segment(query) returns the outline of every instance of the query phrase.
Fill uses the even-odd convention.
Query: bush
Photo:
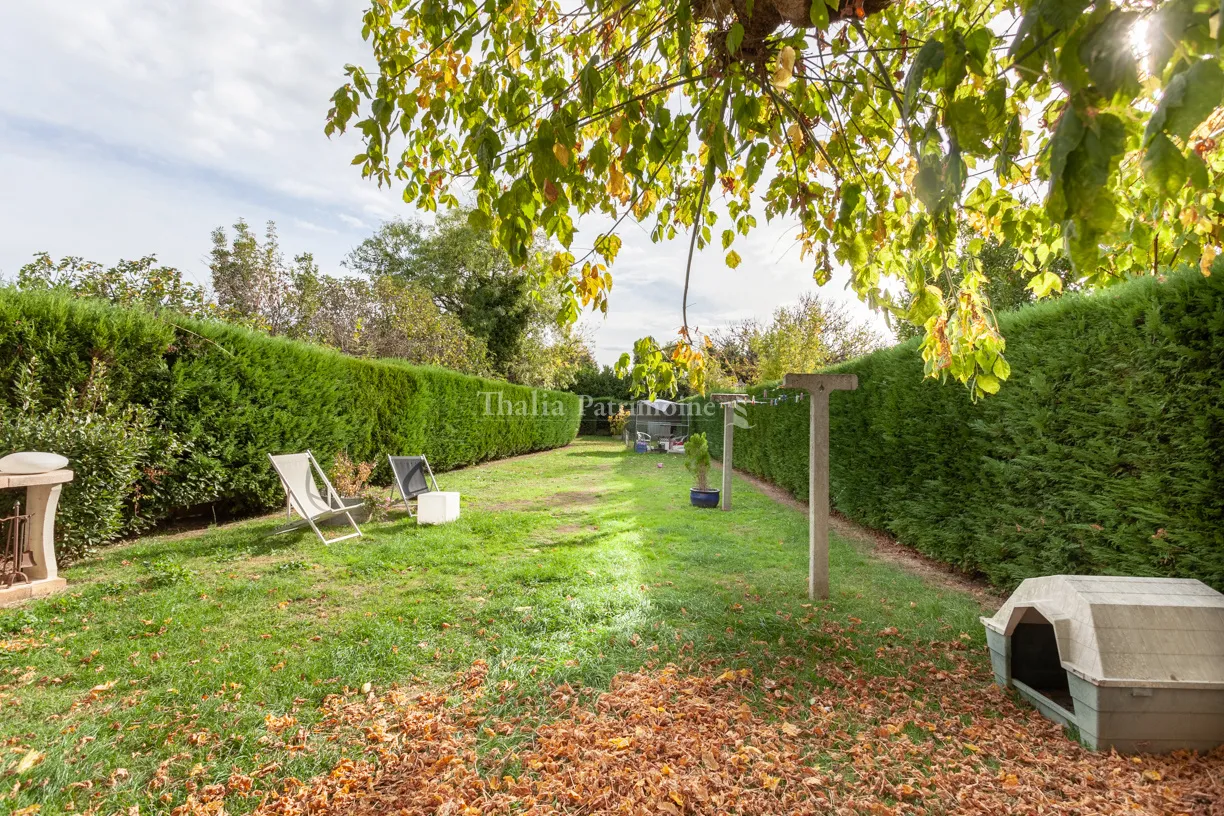
[[[390,483],[387,453],[426,454],[436,471],[569,443],[576,433],[580,412],[578,397],[397,362],[356,359],[321,347],[275,338],[216,321],[199,321],[42,293],[0,289],[0,402],[5,448],[44,447],[68,455],[78,476],[64,489],[60,512],[66,540],[72,527],[69,559],[106,540],[195,507],[211,505],[220,513],[246,513],[283,505],[283,493],[266,455],[311,449],[326,469],[337,452],[344,451],[354,460],[377,462],[374,481]],[[105,393],[104,405],[88,409],[74,428],[94,441],[78,443],[56,430],[68,414],[40,421],[21,409],[13,389],[34,357],[47,405],[67,404],[91,388]],[[124,497],[118,523],[109,509],[116,494]],[[122,444],[132,449],[120,457],[112,450]],[[105,502],[88,491],[106,491]]]
[[[631,416],[631,410],[626,406],[622,405],[616,412],[608,417],[609,430],[613,436],[621,437]]]
[[[834,505],[853,520],[894,533],[901,541],[963,570],[981,573],[998,586],[1011,587],[1028,576],[1063,573],[1195,577],[1224,590],[1224,283],[1224,264],[1218,262],[1212,277],[1185,271],[1166,280],[1142,279],[1089,296],[1072,296],[1016,311],[1000,318],[1013,374],[998,395],[973,403],[965,389],[922,379],[922,361],[912,341],[830,369],[859,375],[859,390],[831,397],[831,492]],[[807,402],[770,390],[782,403],[747,406],[751,429],[736,429],[735,465],[807,498]],[[701,418],[716,456],[722,453],[721,421]]]
[[[84,555],[89,550],[132,529],[134,517],[131,504],[136,499],[142,464],[147,464],[153,441],[150,412],[137,406],[120,406],[107,402],[105,365],[97,360],[80,394],[68,394],[57,404],[46,399],[41,389],[36,358],[19,371],[10,408],[0,416],[0,451],[52,451],[68,457],[74,470],[74,481],[64,488],[57,516],[57,556],[65,563]]]
[[[697,490],[704,491],[709,489],[708,476],[711,460],[706,433],[696,433],[689,436],[685,443],[685,467],[694,476],[694,486]]]

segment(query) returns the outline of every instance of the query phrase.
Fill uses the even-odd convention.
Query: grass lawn
[[[278,521],[254,521],[189,536],[150,537],[112,548],[65,572],[71,592],[0,614],[0,731],[5,748],[0,812],[41,805],[41,812],[168,812],[193,792],[241,778],[255,795],[224,798],[227,813],[248,811],[287,778],[310,779],[361,748],[320,726],[329,699],[370,699],[392,688],[438,690],[461,702],[453,683],[477,661],[487,661],[481,700],[464,704],[480,769],[496,775],[516,770],[507,759],[532,741],[532,725],[549,716],[549,694],[565,683],[581,697],[608,688],[615,674],[666,667],[708,674],[743,668],[769,681],[743,691],[757,705],[791,702],[853,676],[861,681],[969,664],[976,686],[989,687],[977,603],[969,595],[938,588],[835,537],[832,542],[833,602],[813,607],[806,600],[806,516],[738,482],[734,513],[689,508],[682,458],[626,454],[612,442],[584,439],[565,449],[445,474],[438,481],[464,495],[463,517],[451,526],[419,527],[406,515],[366,527],[366,538],[323,547],[309,532],[268,538]],[[480,720],[528,723],[521,729],[480,727]]]

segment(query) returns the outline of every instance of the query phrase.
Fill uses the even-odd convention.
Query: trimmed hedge
[[[434,368],[354,358],[321,347],[270,337],[221,322],[169,317],[50,294],[0,289],[0,410],[14,411],[15,384],[33,357],[47,405],[57,404],[85,388],[96,359],[104,362],[105,393],[110,404],[139,406],[151,412],[154,427],[170,435],[176,454],[136,484],[128,511],[138,523],[153,523],[186,506],[212,503],[231,513],[275,507],[283,501],[283,494],[266,454],[312,449],[326,468],[335,453],[344,449],[353,459],[379,462],[381,478],[389,482],[386,453],[426,454],[437,471],[521,453],[566,445],[575,437],[580,416],[579,397],[568,393],[537,390]],[[71,504],[74,487],[65,489],[64,502]]]
[[[1001,316],[1012,375],[999,394],[973,403],[962,386],[924,380],[915,340],[830,369],[859,375],[859,390],[831,397],[831,492],[834,505],[853,520],[895,534],[899,540],[960,569],[980,573],[999,586],[1010,587],[1029,576],[1063,573],[1193,577],[1224,590],[1224,263],[1208,278],[1193,270],[1171,276],[1165,283],[1147,277],[1089,296],[1072,295]],[[808,402],[788,401],[747,408],[752,430],[736,429],[735,465],[807,498]],[[700,420],[716,456],[722,453],[721,420]]]

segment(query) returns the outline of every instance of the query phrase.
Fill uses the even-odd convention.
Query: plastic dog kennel
[[[1224,742],[1224,596],[1197,580],[1179,579],[1068,576],[1052,576],[1025,580],[993,617],[983,618],[996,683],[1014,688],[1048,718],[1078,728],[1082,741],[1091,748],[1135,752],[1164,752],[1180,749],[1208,750]]]

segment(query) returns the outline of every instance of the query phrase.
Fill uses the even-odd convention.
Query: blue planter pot
[[[648,442],[638,440],[635,444],[635,453],[648,453]]]
[[[703,508],[718,508],[720,491],[719,489],[711,489],[701,490],[697,488],[690,488],[690,499],[692,506]]]

